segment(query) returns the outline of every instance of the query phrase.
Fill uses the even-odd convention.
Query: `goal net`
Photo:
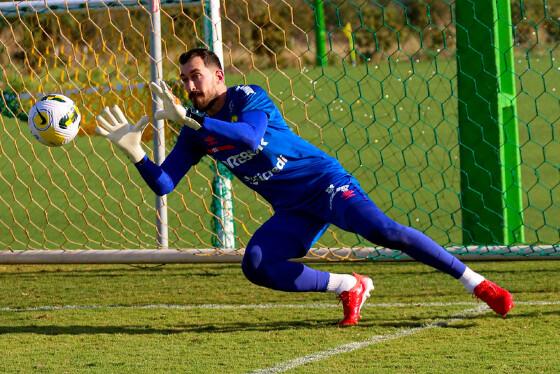
[[[452,252],[460,255],[557,257],[559,253],[560,199],[558,136],[560,10],[541,2],[512,1],[507,26],[513,36],[511,47],[498,51],[512,58],[513,94],[511,98],[516,140],[484,138],[487,130],[482,125],[464,126],[460,104],[475,105],[462,100],[457,42],[468,27],[455,23],[456,2],[464,7],[462,15],[476,21],[475,1],[277,1],[93,1],[7,1],[0,4],[0,262],[148,262],[237,261],[253,232],[273,214],[268,202],[231,177],[208,156],[188,174],[175,191],[159,202],[130,162],[103,138],[95,135],[95,116],[106,106],[117,102],[133,121],[154,109],[148,83],[154,79],[154,65],[160,64],[163,77],[180,99],[189,104],[178,78],[178,56],[188,49],[201,46],[222,48],[227,85],[258,84],[270,93],[292,130],[340,160],[382,210],[397,221],[423,231]],[[29,134],[26,115],[33,102],[46,93],[62,93],[77,102],[83,117],[78,138],[63,147],[51,148],[39,144]],[[503,145],[514,144],[517,205],[512,207],[515,198],[493,196],[494,185],[480,192],[466,164],[466,154],[479,152],[466,143],[464,131],[483,134],[480,143],[489,144],[499,157]],[[310,250],[309,259],[383,259],[406,258],[399,252],[377,247],[357,236],[331,227]],[[149,157],[159,145],[170,151],[179,129],[166,123],[164,140],[153,142],[154,128],[149,126],[143,137]],[[476,222],[479,212],[476,203],[465,200],[473,190],[482,209],[501,218],[488,225]],[[160,25],[161,60],[153,55],[155,13]],[[494,165],[473,161],[481,177],[494,175]],[[480,54],[475,40],[462,56]],[[502,169],[508,196],[510,169]],[[502,79],[501,67],[487,79]],[[491,107],[492,99],[482,98]],[[492,31],[492,20],[485,27]]]

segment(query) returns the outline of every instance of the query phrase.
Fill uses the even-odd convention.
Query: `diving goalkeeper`
[[[343,326],[356,325],[360,319],[360,310],[375,286],[368,276],[356,274],[337,274],[317,270],[290,259],[303,257],[330,223],[344,230],[358,234],[374,244],[402,251],[416,260],[446,273],[461,282],[468,291],[488,304],[496,313],[505,316],[513,306],[513,299],[510,293],[472,270],[424,234],[412,228],[400,224],[387,217],[364,192],[356,179],[345,170],[338,161],[298,136],[289,129],[277,107],[261,87],[254,85],[226,86],[222,66],[217,56],[209,50],[197,48],[180,55],[180,78],[195,109],[183,107],[163,81],[152,83],[152,90],[163,102],[163,109],[155,112],[155,118],[168,120],[183,125],[175,145],[160,167],[148,158],[141,145],[141,135],[148,122],[146,115],[136,125],[130,124],[118,107],[107,108],[97,117],[98,123],[97,132],[106,137],[126,153],[150,188],[159,196],[172,192],[193,165],[197,164],[203,156],[208,155],[222,163],[246,185],[264,197],[273,207],[275,214],[254,233],[247,246],[242,262],[243,273],[252,283],[277,290],[292,292],[335,292],[342,301],[344,317],[339,323]]]

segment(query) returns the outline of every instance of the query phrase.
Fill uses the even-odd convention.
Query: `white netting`
[[[447,247],[461,243],[455,49],[452,18],[453,2],[422,2],[405,7],[399,2],[389,2],[383,7],[367,1],[326,2],[328,68],[316,67],[313,1],[223,1],[221,7],[224,62],[228,84],[253,83],[266,88],[296,132],[341,160],[383,210],[402,223],[416,227]],[[134,1],[91,2],[61,1],[48,8],[41,2],[19,2],[16,10],[0,5],[1,142],[0,147],[0,248],[11,250],[47,249],[51,250],[156,248],[154,196],[129,161],[104,139],[93,135],[96,115],[105,106],[117,102],[134,121],[151,110],[151,98],[147,86],[150,80],[150,14],[147,2]],[[526,192],[527,242],[534,245],[558,243],[559,212],[557,166],[558,139],[544,131],[535,134],[521,132],[523,145],[528,151],[543,146],[543,159],[523,160],[528,176]],[[216,244],[212,201],[214,162],[206,157],[168,198],[170,248],[213,248]],[[204,45],[207,12],[199,1],[163,1],[161,13],[164,79],[172,85],[176,94],[185,99],[178,79],[178,56],[190,48]],[[34,101],[42,93],[61,92],[76,101],[83,115],[81,132],[73,143],[51,150],[31,139],[24,116]],[[236,248],[243,248],[256,228],[270,216],[272,210],[264,200],[234,180],[233,194]],[[535,105],[531,82],[547,75],[549,82],[560,81],[557,71],[533,64],[520,76],[522,108],[532,109],[550,131],[559,118],[552,108]],[[331,229],[316,245],[325,248],[360,248],[372,245],[351,234]],[[555,69],[553,43],[539,45]],[[540,23],[537,29],[556,36],[557,23]],[[166,127],[167,149],[172,145],[178,129]],[[351,250],[333,257],[344,258],[370,256]],[[558,104],[555,88],[545,87],[546,97]],[[553,192],[549,200],[539,198],[542,187]],[[152,147],[150,127],[144,136],[146,147]],[[550,12],[542,19],[554,21]],[[323,259],[324,251],[316,251],[316,256]],[[534,178],[535,174],[547,174],[543,179]]]

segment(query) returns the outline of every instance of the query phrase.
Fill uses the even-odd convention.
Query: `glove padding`
[[[146,154],[141,145],[141,137],[144,130],[149,122],[149,118],[144,116],[134,125],[127,120],[122,111],[117,105],[110,108],[106,107],[96,118],[99,124],[96,128],[96,132],[108,139],[125,153],[134,164],[143,159]]]
[[[204,119],[204,115],[199,112],[197,112],[190,108],[185,108],[163,80],[159,80],[159,84],[151,81],[151,86],[153,93],[163,101],[163,109],[155,112],[154,117],[157,120],[161,120],[166,119],[189,127],[194,130],[198,130],[200,129]]]

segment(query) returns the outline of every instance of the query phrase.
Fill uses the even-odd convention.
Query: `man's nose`
[[[191,81],[185,81],[184,84],[185,88],[189,94],[194,91],[195,91],[196,88],[193,82]]]

